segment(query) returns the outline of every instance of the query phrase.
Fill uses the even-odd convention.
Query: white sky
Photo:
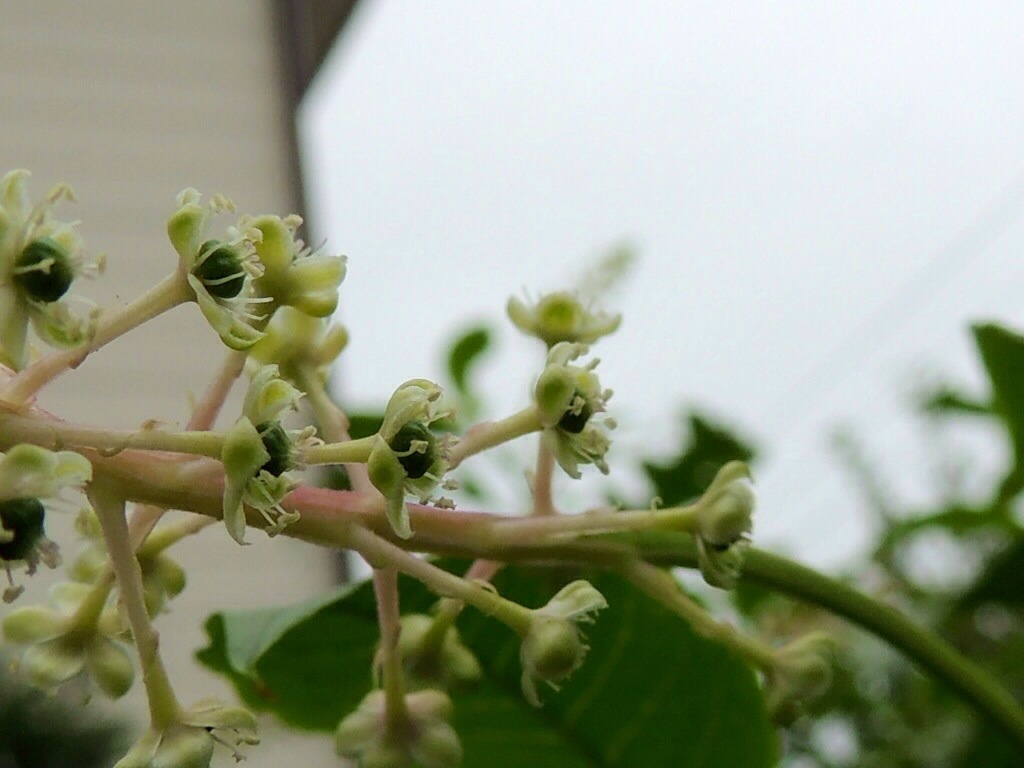
[[[918,499],[934,473],[920,446],[941,439],[907,417],[907,395],[921,370],[940,370],[969,385],[980,382],[965,327],[970,318],[994,317],[1024,325],[1024,55],[1024,7],[1017,3],[771,2],[517,2],[365,0],[307,100],[301,119],[313,219],[331,248],[351,257],[340,316],[354,335],[344,365],[343,390],[356,402],[381,402],[402,380],[440,374],[442,340],[472,319],[491,318],[501,329],[499,366],[487,377],[506,411],[523,405],[539,350],[501,321],[507,295],[570,287],[588,257],[625,238],[637,244],[641,259],[630,280],[606,303],[627,318],[619,334],[598,346],[603,382],[613,388],[620,445],[650,451],[676,445],[681,406],[696,403],[732,420],[766,449],[759,476],[758,543],[784,547],[817,564],[842,562],[864,542],[864,516],[829,448],[828,432],[841,422],[854,425],[896,489]],[[971,485],[997,458],[980,436],[957,436],[961,453],[980,464]]]

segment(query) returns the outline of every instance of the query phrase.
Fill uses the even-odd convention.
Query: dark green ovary
[[[238,296],[244,286],[245,274],[241,266],[237,252],[229,246],[215,241],[208,241],[200,247],[201,263],[192,271],[204,285],[208,293],[217,298],[228,299]],[[203,254],[207,254],[203,259]]]
[[[403,426],[392,439],[389,444],[398,456],[399,461],[409,479],[419,479],[427,473],[435,459],[435,451],[436,439],[427,425],[419,421],[412,421]],[[410,452],[413,441],[423,441],[428,443],[427,451],[421,452]]]
[[[39,541],[45,534],[44,528],[45,510],[40,501],[34,498],[19,498],[0,502],[0,522],[5,530],[13,534],[13,540],[0,543],[0,560],[9,561],[25,560]]]
[[[270,457],[261,468],[276,477],[291,468],[291,440],[279,422],[264,422],[256,426],[263,444]]]
[[[30,242],[24,249],[15,264],[14,283],[33,300],[43,303],[52,303],[61,298],[69,289],[74,279],[74,272],[71,261],[61,246],[51,238],[43,237]]]
[[[592,408],[585,401],[578,414],[571,408],[567,410],[560,420],[558,426],[564,431],[571,434],[578,434],[582,432],[593,413]],[[582,397],[578,391],[573,398],[573,404],[577,397]]]

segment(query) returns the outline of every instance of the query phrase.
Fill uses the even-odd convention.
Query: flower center
[[[271,456],[261,468],[276,477],[291,468],[291,440],[279,422],[264,422],[256,426],[264,447]]]
[[[551,343],[562,340],[571,340],[576,331],[581,319],[581,307],[578,301],[570,295],[563,293],[556,293],[543,298],[537,306],[537,313],[540,321],[540,325]]]
[[[398,456],[399,461],[409,479],[418,479],[424,476],[435,461],[436,451],[436,439],[427,425],[420,421],[411,421],[404,425],[392,439],[389,444]],[[423,452],[411,450],[414,441],[427,442],[427,448]]]
[[[39,500],[34,498],[18,498],[0,502],[0,522],[5,530],[13,534],[13,539],[0,544],[0,559],[7,561],[26,560],[39,540],[44,534],[45,509]]]
[[[228,245],[215,240],[210,240],[201,245],[199,261],[193,271],[213,297],[224,299],[237,297],[244,285],[245,275],[239,256],[235,249]]]
[[[577,390],[574,394],[571,406],[565,413],[559,421],[558,426],[564,431],[571,434],[578,434],[582,432],[588,421],[593,414],[592,409],[580,392]],[[576,405],[577,398],[585,400],[577,412]]]
[[[15,264],[13,279],[16,285],[32,299],[39,302],[50,303],[57,301],[67,292],[74,278],[74,271],[70,260],[62,247],[55,241],[47,236],[32,241],[24,249]]]

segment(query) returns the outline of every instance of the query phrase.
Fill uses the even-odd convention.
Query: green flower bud
[[[217,298],[230,299],[238,296],[242,291],[247,273],[244,268],[241,256],[237,250],[228,244],[215,240],[208,240],[200,247],[198,257],[192,272],[204,285],[208,293]]]
[[[354,760],[360,768],[456,768],[461,762],[462,750],[456,733],[450,724],[453,712],[450,699],[437,689],[409,693],[406,697],[407,721],[396,729],[389,729],[385,697],[383,691],[375,691],[366,696],[355,711],[342,720],[335,733],[335,747],[338,755]]]
[[[2,626],[4,638],[9,642],[20,644],[27,644],[55,637],[63,631],[66,625],[66,618],[52,610],[41,606],[31,605],[17,609],[8,614],[3,620]]]
[[[119,698],[129,691],[134,681],[134,668],[128,653],[119,645],[101,636],[89,645],[85,657],[86,667],[90,676],[109,698]]]
[[[593,614],[608,606],[605,598],[589,582],[578,580],[564,587],[544,606],[531,612],[531,620],[520,650],[520,658],[523,670],[521,682],[524,695],[533,706],[541,706],[536,687],[537,679],[546,682],[555,689],[581,665],[589,648],[584,641],[578,624],[592,622]]]
[[[755,497],[750,485],[750,471],[746,464],[733,460],[721,468],[699,502],[697,529],[695,533],[699,567],[706,583],[724,589],[731,589],[739,577],[748,543],[755,503]]]
[[[744,478],[735,478],[710,498],[705,497],[699,512],[698,525],[698,535],[714,549],[722,551],[748,535],[752,528],[752,515],[755,504],[755,497],[748,481]]]
[[[15,284],[32,300],[43,303],[52,303],[63,297],[70,287],[75,277],[75,267],[66,251],[51,237],[41,237],[30,242],[26,245],[15,264],[13,278]]]
[[[475,656],[462,642],[457,629],[454,625],[448,625],[438,639],[436,635],[436,618],[423,614],[410,614],[402,617],[398,650],[403,662],[410,688],[429,688],[433,686],[447,687],[476,682],[481,676],[481,668]]]
[[[783,726],[788,726],[801,715],[806,704],[824,695],[831,685],[833,664],[836,648],[834,639],[823,632],[815,632],[803,636],[776,650],[773,668],[766,675],[765,679],[768,709],[774,721]]]
[[[522,644],[521,655],[524,668],[524,672],[528,671],[531,677],[551,683],[559,683],[571,675],[582,663],[588,648],[581,639],[578,629],[568,620],[550,617],[537,617]]]

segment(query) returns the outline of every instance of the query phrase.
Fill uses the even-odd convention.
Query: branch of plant
[[[139,656],[153,727],[163,728],[173,722],[181,711],[159,652],[159,637],[150,620],[145,603],[141,572],[130,538],[125,512],[125,500],[118,492],[117,486],[102,479],[95,479],[89,487],[89,497],[99,517],[112,566],[131,628],[134,642]]]
[[[400,735],[407,726],[409,717],[405,696],[404,676],[402,666],[402,660],[398,645],[400,636],[400,614],[398,580],[398,571],[392,565],[373,570],[373,580],[381,639],[380,644],[380,660],[385,698],[385,714],[387,727],[390,733]]]
[[[518,412],[496,422],[483,422],[470,427],[451,451],[448,457],[449,468],[454,469],[467,458],[504,443],[533,432],[541,431],[543,427],[539,410],[535,405],[531,405]]]
[[[327,546],[353,548],[365,554],[391,559],[408,550],[504,561],[579,564],[615,568],[630,554],[657,565],[695,567],[696,549],[691,535],[641,529],[661,527],[650,523],[658,512],[670,512],[682,519],[693,514],[693,508],[610,513],[584,523],[588,515],[541,518],[520,518],[432,508],[409,503],[414,536],[406,541],[396,540],[385,517],[383,500],[379,496],[303,486],[287,496],[282,506],[301,513],[301,518],[283,533]],[[880,637],[946,683],[1024,748],[1024,709],[987,672],[892,607],[824,575],[775,555],[753,549],[747,552],[744,578],[826,609]],[[130,500],[192,511],[218,519],[221,515],[223,484],[218,461],[199,468],[140,451],[128,451],[113,457],[87,452],[98,479],[110,479]],[[440,593],[480,606],[472,599],[490,593],[459,579],[406,552],[399,569],[426,581],[429,573]],[[596,534],[592,532],[614,530],[612,520],[636,527],[628,533]],[[258,513],[250,512],[247,521],[256,528],[265,525]],[[537,526],[555,526],[548,539],[538,534]],[[581,526],[574,532],[557,526]],[[11,439],[0,430],[0,440]]]
[[[102,315],[92,336],[84,345],[52,354],[31,365],[13,377],[3,389],[2,398],[12,403],[25,404],[34,397],[49,383],[64,373],[77,367],[92,353],[132,330],[177,306],[193,299],[194,295],[186,280],[179,272],[175,271],[125,307],[107,312]]]

